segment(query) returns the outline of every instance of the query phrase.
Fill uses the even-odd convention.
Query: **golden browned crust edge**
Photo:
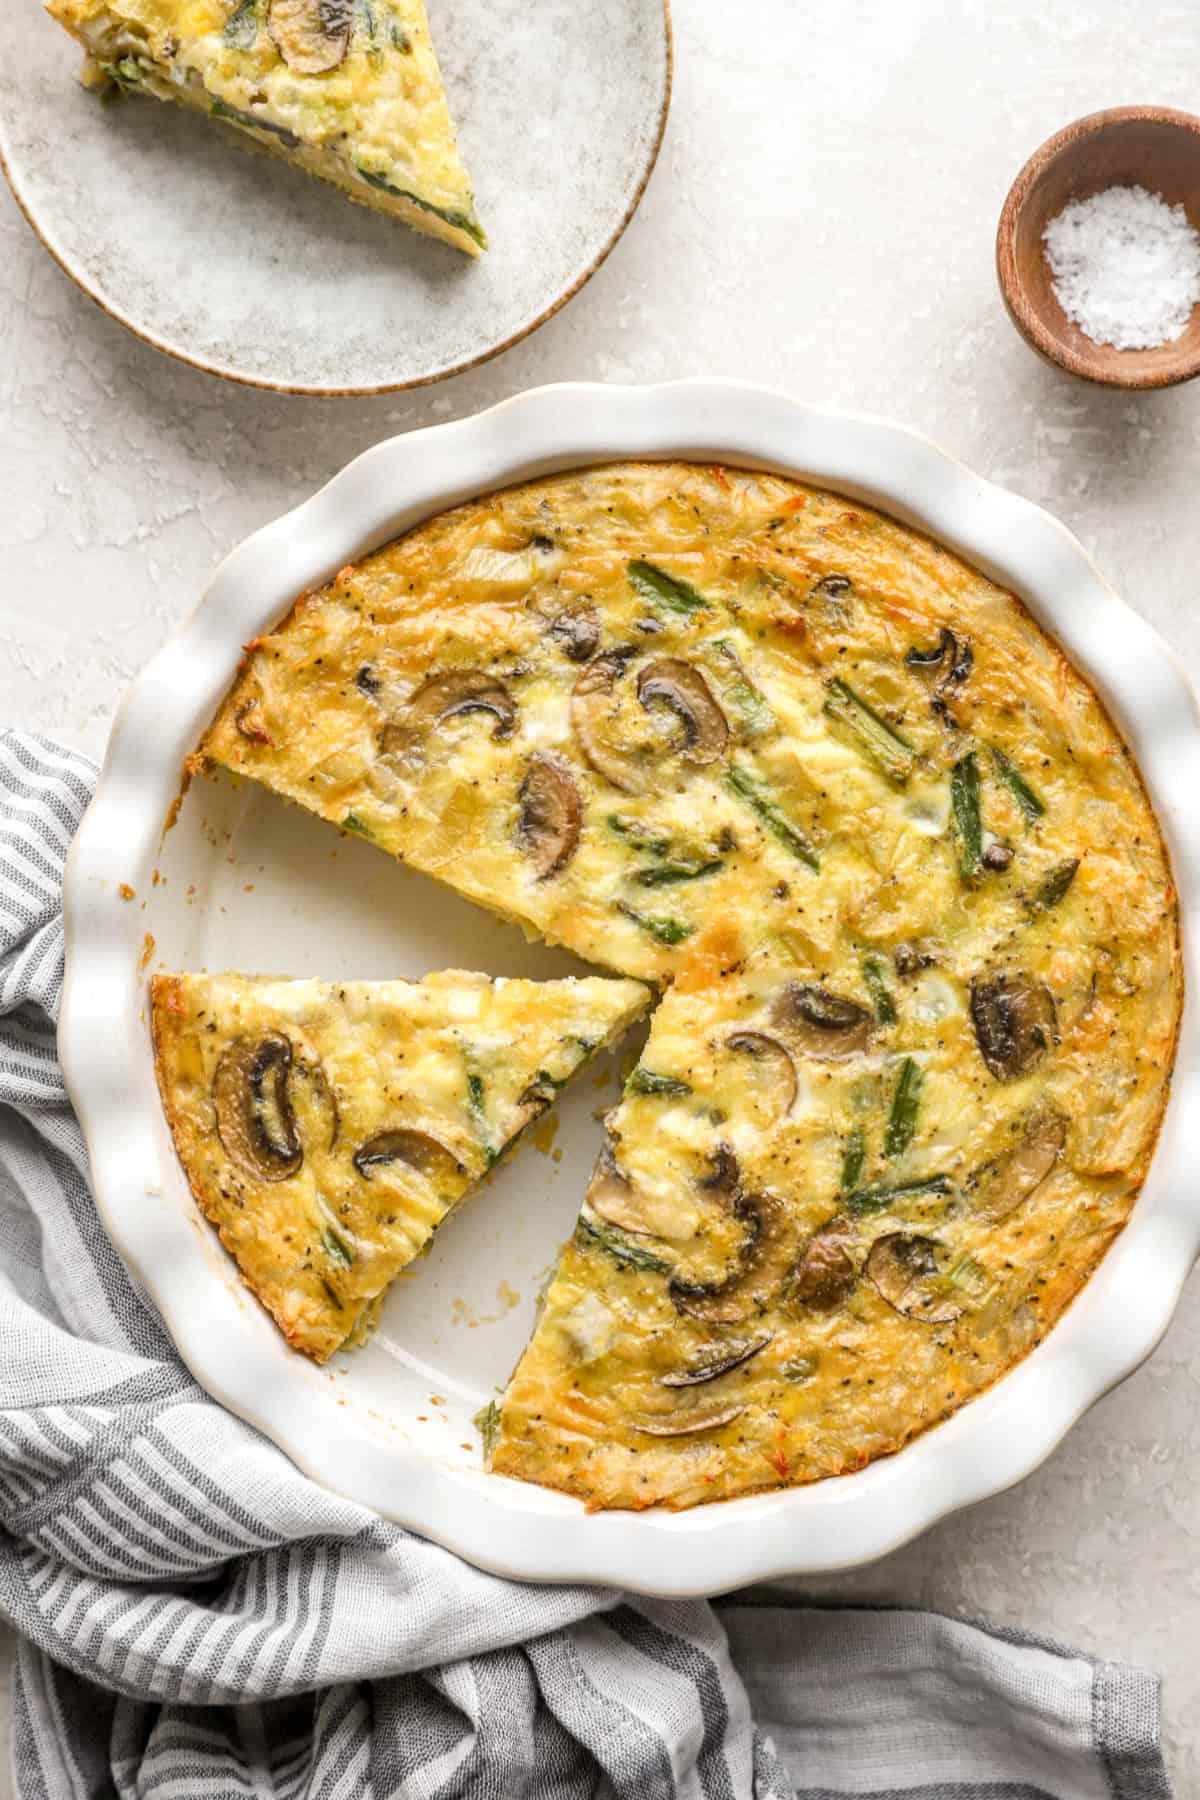
[[[177,1160],[199,1211],[215,1229],[223,1247],[233,1263],[242,1286],[249,1291],[271,1319],[291,1348],[299,1351],[319,1365],[324,1364],[339,1346],[322,1351],[307,1344],[286,1322],[244,1269],[218,1215],[189,1163],[185,1148],[192,1143],[194,1134],[176,1104],[166,1070],[166,1047],[175,1029],[171,1022],[170,996],[180,990],[179,976],[160,974],[151,978],[150,986],[152,1039],[156,1080]]]

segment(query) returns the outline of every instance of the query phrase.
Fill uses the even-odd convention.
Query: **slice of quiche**
[[[159,1087],[177,1151],[192,1190],[249,1285],[292,1345],[319,1361],[370,1333],[389,1283],[426,1247],[440,1223],[592,1054],[613,1041],[646,1010],[650,993],[637,982],[589,978],[534,982],[452,971],[408,981],[328,983],[236,975],[163,974],[151,982],[152,1017]]]
[[[493,1471],[572,1492],[593,1507],[687,1506],[844,1473],[893,1450],[979,1392],[1042,1337],[1128,1217],[1153,1144],[1153,1120],[1121,1177],[1093,1171],[1077,1056],[1040,969],[1053,970],[1053,933],[1043,919],[986,979],[953,957],[907,970],[845,961],[824,981],[767,962],[731,974],[696,992],[676,984],[655,1014],[650,1038],[616,1111],[573,1238],[563,1252],[530,1343],[484,1432]]]
[[[45,0],[49,12],[85,46],[84,83],[144,93],[206,113],[239,131],[260,148],[336,185],[346,195],[477,257],[487,245],[456,138],[422,0]]]

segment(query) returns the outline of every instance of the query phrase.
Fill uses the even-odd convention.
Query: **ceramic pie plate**
[[[672,58],[669,0],[431,0],[431,28],[491,249],[477,262],[348,201],[320,181],[242,148],[236,135],[182,109],[139,98],[103,106],[77,83],[81,51],[34,0],[8,0],[0,10],[0,158],[17,199],[48,250],[90,297],[143,340],[209,372],[267,388],[311,394],[361,394],[421,385],[479,363],[527,335],[576,293],[609,253],[635,211],[657,156],[669,106]]]
[[[601,1134],[594,1113],[613,1099],[612,1072],[576,1085],[561,1105],[556,1160],[531,1143],[439,1233],[431,1254],[391,1292],[378,1336],[363,1350],[319,1369],[289,1350],[240,1282],[184,1186],[157,1100],[146,1011],[147,967],[223,967],[335,978],[415,975],[453,964],[509,975],[565,973],[573,963],[297,809],[223,777],[196,780],[164,839],[183,764],[228,687],[246,640],[274,625],[299,592],[433,513],[512,482],[619,457],[692,457],[770,469],[846,492],[928,532],[1019,593],[1098,688],[1138,756],[1168,842],[1182,902],[1188,993],[1198,993],[1200,716],[1186,679],[1155,632],[1108,589],[1073,536],[1040,509],[975,477],[923,438],[880,420],[813,409],[768,390],[719,381],[653,387],[560,386],[528,393],[479,416],[384,442],[228,557],[192,617],[152,662],[121,705],[95,797],[73,846],[66,883],[67,973],[60,1027],[61,1060],[87,1137],[100,1216],[135,1280],[156,1304],[192,1372],[214,1397],[258,1427],[313,1478],[496,1572],[523,1579],[603,1582],[646,1593],[683,1596],[866,1562],[894,1549],[947,1513],[1010,1486],[1041,1463],[1088,1406],[1145,1358],[1165,1329],[1200,1242],[1200,1075],[1195,1001],[1186,1003],[1173,1088],[1152,1170],[1130,1222],[1086,1288],[1042,1345],[992,1389],[896,1455],[844,1478],[682,1512],[587,1514],[576,1500],[484,1472],[471,1417],[507,1377],[531,1327],[539,1285],[571,1223]]]

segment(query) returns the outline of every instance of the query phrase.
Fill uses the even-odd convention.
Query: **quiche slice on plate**
[[[252,1289],[292,1346],[320,1361],[369,1334],[391,1281],[427,1247],[439,1224],[591,1056],[612,1042],[644,1012],[651,995],[638,982],[588,978],[536,982],[449,971],[422,980],[332,983],[237,975],[163,974],[150,987],[156,1066],[165,1113],[191,1190]]]
[[[261,149],[332,183],[352,199],[386,213],[475,257],[486,248],[421,0],[45,0],[50,13],[83,44],[86,54],[84,82],[178,102],[231,126]]]
[[[905,973],[843,961],[825,981],[762,962],[690,992],[681,979],[655,1012],[649,1041],[616,1110],[573,1237],[562,1253],[533,1336],[500,1402],[482,1422],[493,1471],[568,1491],[595,1508],[683,1507],[848,1472],[900,1447],[986,1386],[1044,1336],[1127,1219],[1154,1144],[1156,1105],[1110,1121],[1122,1153],[1096,1163],[1083,1096],[1129,1058],[1128,1046],[1115,1043],[1081,1056],[1070,1003],[1053,1000],[1048,982],[1062,977],[1064,926],[1042,916],[987,976],[956,952]],[[1082,916],[1090,901],[1083,891],[1062,899],[1063,911]]]

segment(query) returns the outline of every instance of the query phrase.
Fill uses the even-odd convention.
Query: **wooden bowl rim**
[[[1017,223],[1037,179],[1064,151],[1109,129],[1136,122],[1172,126],[1200,139],[1200,115],[1165,106],[1129,105],[1096,111],[1072,121],[1047,138],[1028,158],[1009,190],[1000,215],[996,240],[996,265],[1001,294],[1010,317],[1028,343],[1051,363],[1095,384],[1131,390],[1148,390],[1181,384],[1200,375],[1200,343],[1170,363],[1151,370],[1131,363],[1122,370],[1120,358],[1139,354],[1097,346],[1094,354],[1081,352],[1052,335],[1030,303],[1019,273],[1015,249]]]

